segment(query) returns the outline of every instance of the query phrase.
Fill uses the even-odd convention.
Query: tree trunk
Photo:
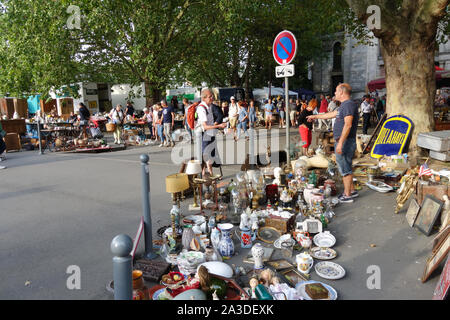
[[[434,64],[434,49],[435,41],[431,44],[418,40],[400,41],[396,41],[390,41],[387,46],[382,46],[383,57],[385,62],[386,73],[387,105],[386,109],[388,116],[399,115],[403,115],[411,119],[414,125],[409,146],[408,152],[414,159],[421,154],[421,148],[416,145],[418,133],[434,131],[434,126],[433,109],[436,90],[436,86]]]
[[[157,103],[161,101],[161,90],[157,88],[158,87],[154,84],[153,84],[148,81],[144,81],[145,85],[145,89],[146,105],[148,106],[152,106]]]

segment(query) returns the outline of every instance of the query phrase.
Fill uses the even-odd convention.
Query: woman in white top
[[[116,128],[114,132],[114,143],[117,144],[121,144],[121,137],[122,127],[124,119],[124,114],[122,110],[122,106],[119,104],[115,107],[117,108],[112,109],[110,113],[110,117],[112,120],[112,122],[116,124]]]
[[[158,107],[157,105],[153,105],[152,110],[153,108],[153,123],[152,134],[156,141],[158,141],[157,126],[156,122],[158,118]]]

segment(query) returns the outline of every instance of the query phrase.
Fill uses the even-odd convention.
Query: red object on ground
[[[307,148],[311,145],[312,139],[312,134],[310,129],[304,126],[300,126],[299,129],[299,133],[301,137],[302,141],[306,142],[307,143],[303,145],[303,148]]]

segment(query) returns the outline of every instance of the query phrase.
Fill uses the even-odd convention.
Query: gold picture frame
[[[291,269],[295,267],[294,266],[292,263],[285,259],[280,259],[278,260],[266,261],[265,264],[269,267],[273,269],[278,272],[278,271],[287,269]]]
[[[291,286],[295,288],[296,284],[303,281],[307,281],[309,280],[307,276],[301,273],[295,268],[291,268],[280,272],[279,273]]]

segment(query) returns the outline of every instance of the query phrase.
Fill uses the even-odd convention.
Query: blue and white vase
[[[216,227],[218,227],[222,233],[221,239],[218,245],[218,250],[221,255],[224,259],[229,259],[234,255],[235,247],[234,249],[234,244],[231,238],[230,234],[233,227],[233,224],[227,223],[223,224],[220,224]]]

